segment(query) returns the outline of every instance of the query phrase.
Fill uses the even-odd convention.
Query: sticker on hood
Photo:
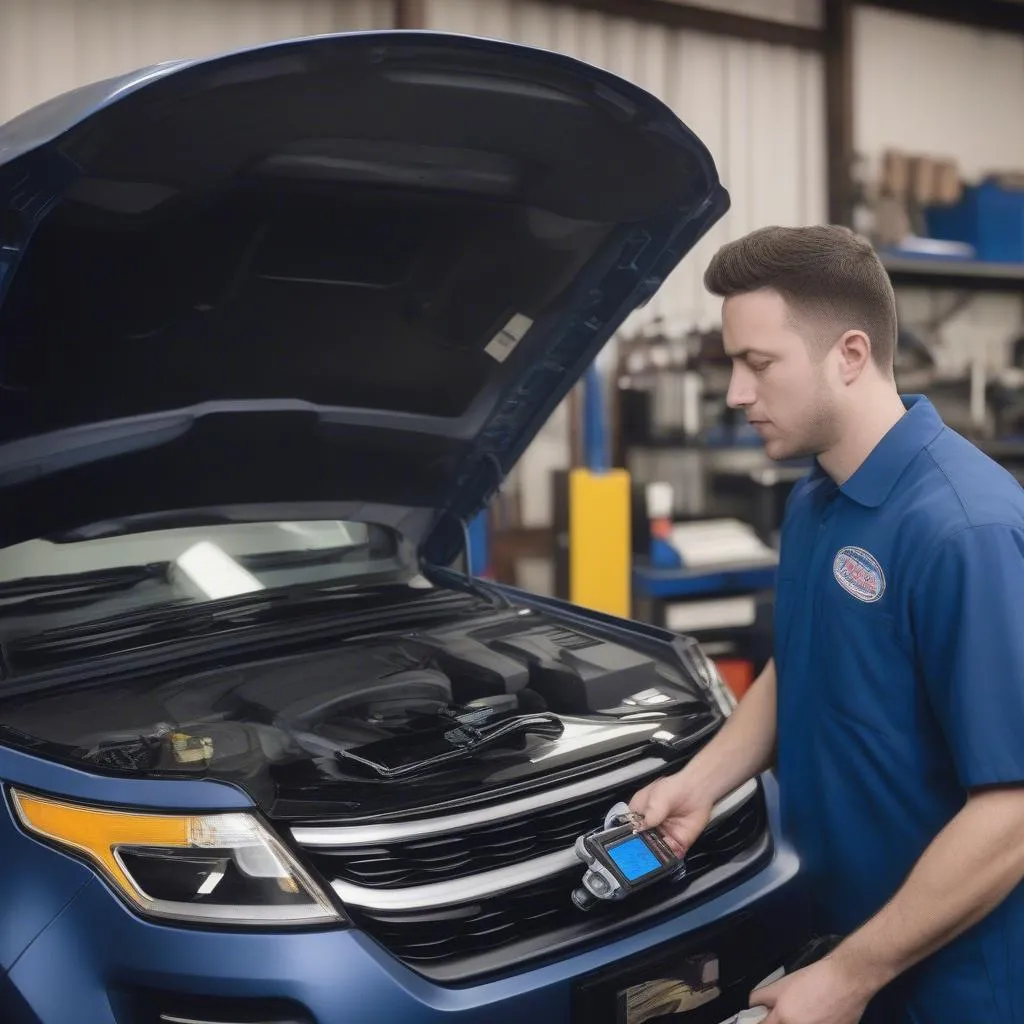
[[[497,361],[502,362],[514,351],[533,323],[532,319],[520,313],[515,313],[502,330],[495,335],[485,348],[485,352]]]

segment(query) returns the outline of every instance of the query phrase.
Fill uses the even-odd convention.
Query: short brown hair
[[[774,290],[782,297],[797,321],[812,323],[826,335],[855,329],[864,331],[870,340],[873,361],[883,370],[892,373],[896,346],[897,324],[895,294],[887,274],[872,245],[848,228],[836,225],[762,228],[723,246],[713,257],[704,275],[704,284],[711,293],[724,298],[765,289]]]

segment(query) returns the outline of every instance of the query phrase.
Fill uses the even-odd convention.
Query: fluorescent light
[[[219,547],[208,541],[201,541],[189,548],[176,559],[175,565],[182,575],[207,598],[214,600],[256,592],[265,589],[263,584]]]

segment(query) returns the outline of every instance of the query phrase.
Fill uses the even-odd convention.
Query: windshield
[[[66,543],[39,539],[0,550],[0,633],[6,635],[32,633],[148,609],[241,599],[288,587],[346,587],[408,582],[417,574],[414,551],[394,530],[379,525],[335,520],[213,525],[135,533]]]

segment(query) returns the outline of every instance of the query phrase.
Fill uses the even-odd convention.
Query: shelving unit
[[[953,304],[928,326],[934,332],[938,331],[943,324],[981,293],[1024,294],[1024,263],[1000,263],[900,254],[882,250],[879,255],[895,288],[910,287],[953,290],[958,293]],[[987,355],[983,347],[978,346],[973,353],[970,371],[971,385],[970,402],[972,423],[979,431],[984,428],[986,412]]]
[[[894,286],[916,286],[932,288],[950,288],[966,290],[1016,292],[1024,292],[1024,263],[993,263],[965,260],[956,260],[927,257],[901,256],[884,253],[880,256]]]

